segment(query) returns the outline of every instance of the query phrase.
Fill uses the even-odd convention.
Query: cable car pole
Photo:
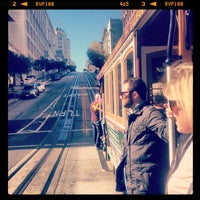
[[[170,19],[169,32],[168,36],[167,51],[167,57],[164,63],[164,67],[166,68],[166,74],[167,84],[170,80],[171,76],[170,69],[172,62],[172,55],[173,39],[175,28],[175,10],[170,10]],[[174,119],[170,118],[167,118],[168,133],[169,141],[169,162],[170,166],[175,153],[176,144],[175,131],[175,126]]]

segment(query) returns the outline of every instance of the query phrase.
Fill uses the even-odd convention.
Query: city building
[[[9,48],[10,50],[17,49],[17,51],[22,53],[25,56],[29,57],[33,59],[39,59],[41,56],[46,57],[49,59],[55,59],[56,40],[56,36],[50,20],[46,11],[44,10],[13,10],[9,10],[9,15],[13,20],[8,22],[8,34]]]
[[[104,30],[102,38],[103,43],[103,47],[104,51],[108,54],[111,54],[116,44],[120,38],[123,32],[122,24],[122,20],[120,19],[112,19],[110,18],[108,22],[107,26]]]
[[[65,31],[60,28],[56,28],[55,31],[55,33],[57,37],[57,45],[56,56],[56,60],[61,61],[65,61],[63,60],[67,61],[71,60],[70,57],[70,40],[68,39],[66,34]]]
[[[70,58],[70,41],[67,37],[65,32],[59,28],[55,30],[53,27],[47,12],[46,10],[30,10],[32,9],[25,10],[21,10],[9,10],[8,15],[8,49],[18,55],[25,55],[23,56],[28,57],[33,61],[39,59],[44,58],[49,60],[62,61],[73,63]],[[45,77],[54,72],[50,70],[46,71],[45,67],[44,65],[44,69],[40,70],[35,70],[33,66],[31,73],[30,71],[29,73],[34,75],[38,78]],[[15,83],[19,84],[21,80],[26,78],[27,74],[19,74],[15,73]],[[9,73],[8,75],[10,78],[11,76]]]

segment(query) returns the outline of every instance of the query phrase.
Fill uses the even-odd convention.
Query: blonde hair
[[[178,106],[180,106],[180,108],[184,108],[186,110],[188,121],[190,124],[191,129],[193,132],[193,63],[191,62],[179,62],[181,61],[174,63],[171,67],[171,75],[169,83],[164,86],[163,91],[164,96],[169,100],[173,100],[177,102]]]

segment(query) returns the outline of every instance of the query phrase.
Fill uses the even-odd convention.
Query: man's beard
[[[132,98],[129,98],[129,102],[128,102],[123,106],[126,108],[131,108],[134,102]]]

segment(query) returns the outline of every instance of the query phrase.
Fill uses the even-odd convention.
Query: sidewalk
[[[58,169],[55,173],[50,186],[46,194],[56,194],[60,195],[67,194],[81,195],[85,194],[94,195],[100,194],[98,195],[122,195],[122,192],[117,192],[115,189],[116,185],[115,176],[110,161],[105,160],[104,152],[101,150],[97,150],[95,145],[93,143],[93,139],[92,128],[89,133],[85,133],[82,129],[79,128],[80,121],[76,121],[74,129],[74,133],[72,139],[70,148],[66,148],[58,167]]]
[[[17,98],[10,98],[12,99],[8,99],[8,106],[14,105],[16,103],[21,99]]]
[[[20,94],[22,90],[23,86],[17,85],[18,86],[14,86],[13,88],[8,89],[8,106],[12,105],[18,101],[19,101],[20,97]]]

